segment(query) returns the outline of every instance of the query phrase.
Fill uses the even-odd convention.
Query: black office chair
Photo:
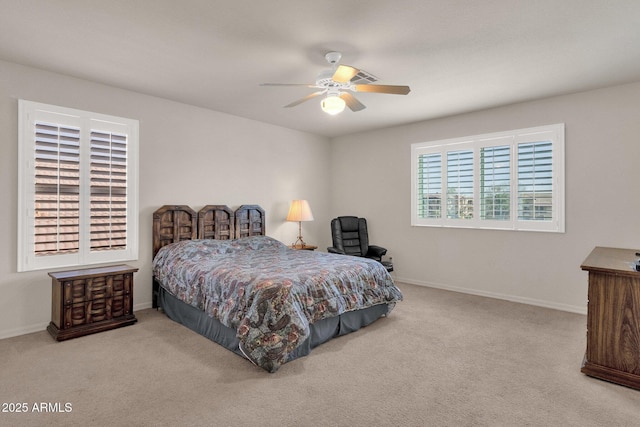
[[[382,257],[387,253],[387,249],[376,245],[369,245],[367,225],[366,219],[353,216],[342,216],[333,219],[331,222],[331,227],[333,246],[327,248],[328,252],[333,253],[365,257],[377,260],[384,265],[388,272],[393,271],[393,264],[389,261],[382,261]]]

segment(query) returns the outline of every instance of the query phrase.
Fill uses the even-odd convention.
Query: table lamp
[[[292,200],[288,214],[286,218],[287,221],[297,221],[299,224],[299,229],[298,238],[292,246],[299,246],[303,248],[305,247],[306,243],[303,241],[301,231],[301,221],[310,221],[314,220],[312,212],[308,203],[306,200]]]

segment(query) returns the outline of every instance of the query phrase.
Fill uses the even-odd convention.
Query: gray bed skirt
[[[158,298],[158,305],[166,314],[171,319],[204,336],[241,356],[246,358],[239,347],[239,341],[236,336],[236,331],[222,324],[216,319],[209,316],[203,311],[181,301],[160,287]],[[291,353],[287,361],[308,355],[313,348],[333,338],[353,332],[374,322],[388,312],[388,304],[380,304],[364,309],[345,313],[339,316],[325,319],[310,325],[311,334],[295,351]]]

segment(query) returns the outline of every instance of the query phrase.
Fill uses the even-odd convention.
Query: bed
[[[233,211],[225,205],[209,205],[196,212],[186,205],[168,205],[156,210],[153,217],[153,305],[163,310],[167,316],[245,358],[269,372],[275,372],[285,363],[309,354],[313,348],[331,339],[357,330],[389,314],[402,295],[381,263],[369,259],[311,251],[295,250],[272,238],[265,235],[265,211],[256,205],[244,205]]]

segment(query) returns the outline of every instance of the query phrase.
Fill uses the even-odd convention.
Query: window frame
[[[18,164],[18,210],[17,271],[21,272],[115,262],[133,261],[138,259],[138,244],[139,140],[139,124],[137,120],[46,104],[20,99],[18,103]],[[36,138],[35,134],[36,122],[68,127],[76,127],[80,129],[79,182],[79,248],[77,252],[45,255],[36,255],[35,237],[36,163]],[[91,130],[126,134],[126,248],[117,250],[91,250],[91,156]]]
[[[507,230],[552,232],[565,233],[565,193],[564,174],[565,128],[563,123],[550,125],[456,138],[416,143],[411,144],[411,226],[418,226]],[[518,145],[530,143],[541,143],[551,141],[552,158],[551,162],[552,172],[551,220],[518,219]],[[510,204],[509,220],[481,219],[480,152],[482,148],[510,146],[510,180],[509,184]],[[447,218],[447,153],[473,150],[473,214],[471,219]],[[419,216],[418,188],[420,155],[439,155],[441,160],[441,214],[439,218],[423,218]]]

